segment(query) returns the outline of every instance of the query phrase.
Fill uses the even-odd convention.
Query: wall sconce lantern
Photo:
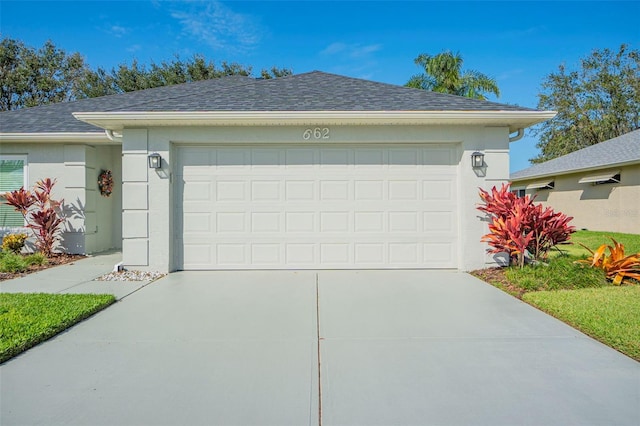
[[[160,154],[157,153],[153,153],[148,155],[148,167],[152,169],[160,169],[162,166],[162,158]]]
[[[476,169],[478,168],[482,168],[484,165],[484,154],[480,152],[476,151],[471,154],[471,158],[472,168]]]

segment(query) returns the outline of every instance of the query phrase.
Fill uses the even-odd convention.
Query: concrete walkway
[[[465,273],[441,271],[276,271],[268,272],[178,272],[152,283],[53,339],[0,366],[0,424],[131,425],[632,425],[640,425],[640,364]]]
[[[147,285],[150,281],[96,281],[95,279],[112,271],[115,265],[123,259],[120,251],[109,251],[103,253],[95,254],[69,264],[62,265],[35,273],[29,274],[19,278],[0,282],[0,292],[13,293],[32,293],[36,292],[51,293],[78,293],[113,294],[119,300]]]

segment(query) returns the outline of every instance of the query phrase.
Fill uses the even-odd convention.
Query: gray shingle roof
[[[77,120],[70,113],[76,112],[155,111],[536,111],[532,109],[427,91],[314,71],[270,80],[260,80],[237,76],[176,85],[66,103],[43,106],[0,113],[0,133],[52,132],[101,132],[95,127]]]
[[[623,135],[582,149],[513,173],[509,176],[512,181],[567,173],[581,170],[590,169],[612,167],[618,164],[640,162],[640,129]]]
[[[52,104],[16,110],[0,112],[0,133],[29,133],[52,132],[91,132],[102,133],[103,130],[84,122],[79,121],[72,116],[72,112],[96,112],[120,110],[126,110],[130,107],[143,103],[152,103],[161,101],[175,95],[178,91],[184,96],[198,97],[205,90],[212,91],[254,80],[244,76],[229,76],[222,78],[155,88],[75,101]]]

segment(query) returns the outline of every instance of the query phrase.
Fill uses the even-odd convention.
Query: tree
[[[621,135],[640,128],[640,51],[630,49],[623,43],[616,53],[608,49],[594,50],[590,56],[580,60],[580,70],[568,71],[564,64],[560,65],[557,73],[552,73],[542,82],[542,90],[539,96],[538,109],[558,111],[556,117],[541,124],[535,131],[539,139],[537,146],[541,151],[538,157],[531,159],[531,163],[540,163]]]
[[[449,51],[445,51],[436,55],[421,54],[414,60],[415,64],[423,68],[425,73],[414,75],[404,86],[431,91],[456,95],[477,99],[486,99],[485,93],[492,93],[498,97],[500,93],[496,81],[492,78],[476,70],[467,70],[462,72],[463,59],[459,53],[453,53]]]
[[[0,110],[6,111],[20,108],[71,100],[74,92],[88,69],[79,53],[68,54],[63,50],[56,47],[51,41],[47,41],[39,50],[27,46],[19,40],[4,37],[0,43]]]
[[[197,54],[187,60],[182,60],[177,56],[172,60],[159,63],[152,62],[148,67],[134,59],[131,65],[123,63],[108,71],[101,67],[94,71],[88,67],[79,53],[68,54],[48,40],[40,49],[27,46],[21,41],[5,37],[0,43],[0,111],[9,110],[71,100],[96,97],[181,83],[211,79],[234,75],[251,76],[252,67],[234,63],[222,62],[219,67],[212,61],[206,60],[204,56]],[[281,77],[293,74],[290,69],[273,67],[261,70],[260,77],[264,79]]]
[[[177,56],[172,60],[159,63],[152,62],[148,68],[135,60],[129,65],[124,63],[108,72],[102,68],[88,72],[79,88],[77,95],[81,98],[86,97],[92,97],[126,92],[189,82],[212,79],[234,75],[251,76],[252,68],[236,63],[222,62],[218,68],[213,61],[207,61],[201,54],[184,61]],[[261,78],[275,78],[292,74],[291,70],[274,67],[269,70],[263,69],[260,74]]]

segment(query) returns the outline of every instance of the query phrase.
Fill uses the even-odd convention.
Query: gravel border
[[[129,270],[124,270],[116,272],[111,272],[95,279],[94,281],[154,281],[165,276],[166,274],[158,272],[147,271]]]

